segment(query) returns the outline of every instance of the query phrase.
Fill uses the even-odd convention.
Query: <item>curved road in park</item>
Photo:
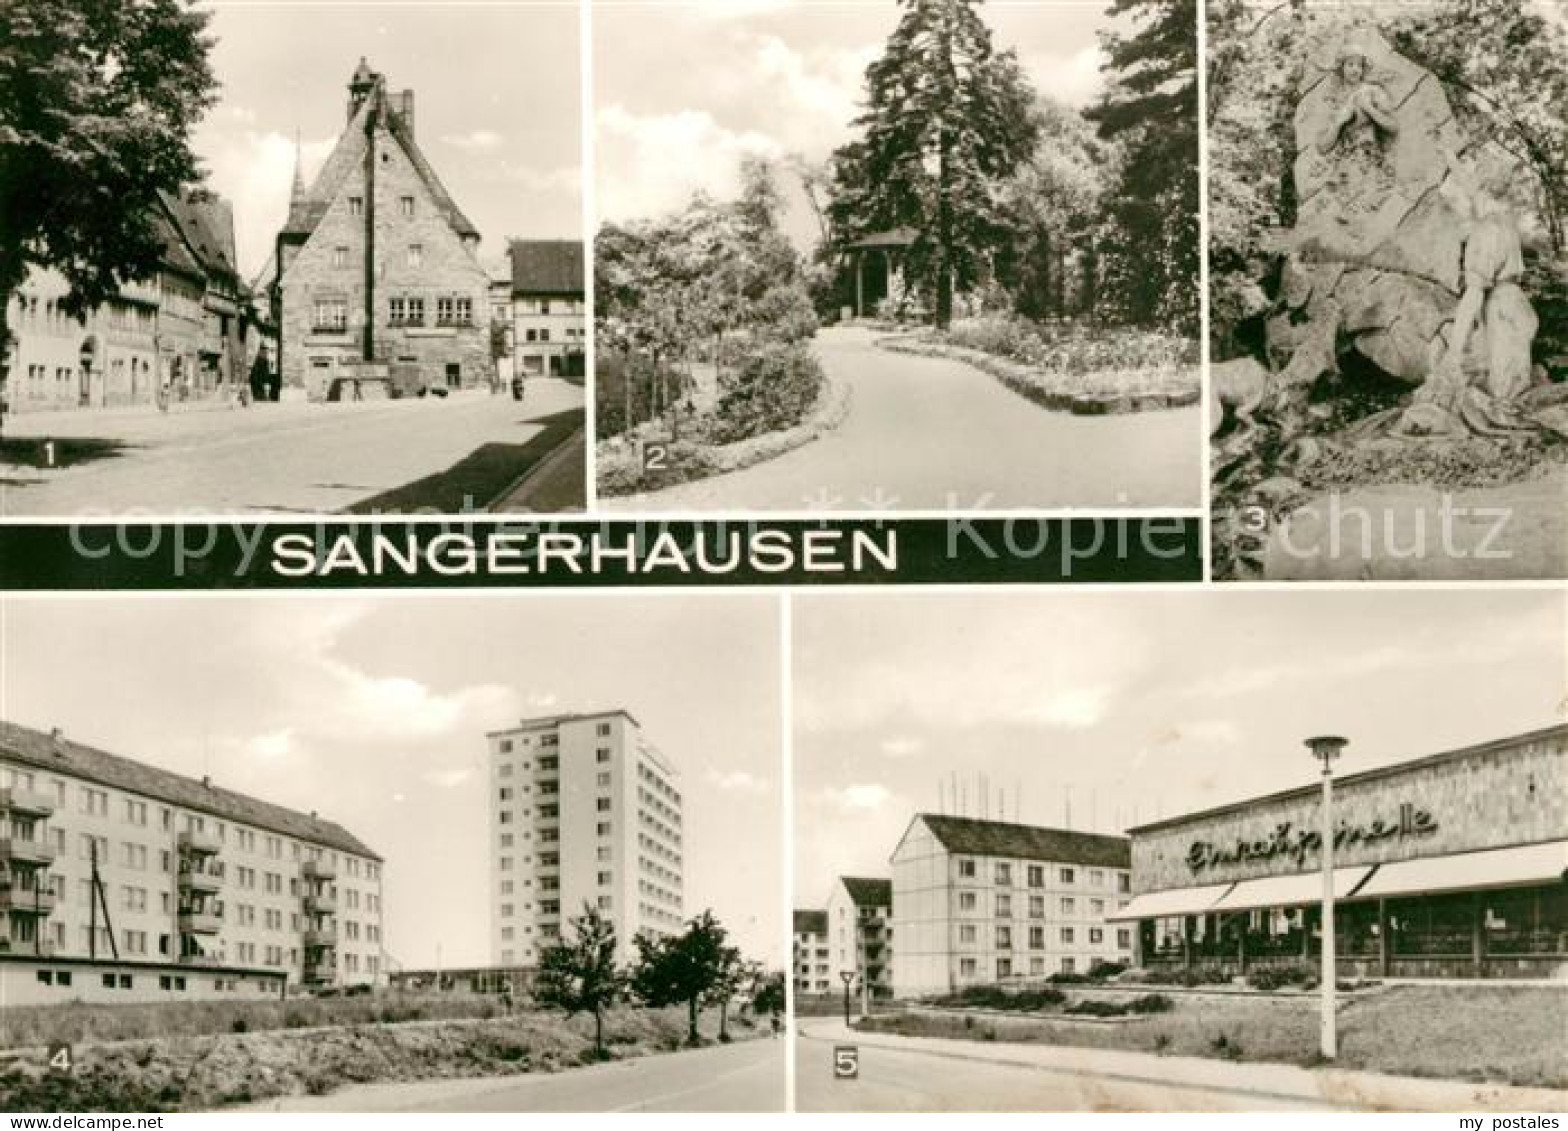
[[[989,374],[953,360],[894,353],[876,348],[877,332],[857,327],[822,330],[815,343],[817,355],[832,377],[850,388],[849,412],[840,426],[820,439],[751,468],[647,494],[600,500],[605,509],[675,511],[735,510],[923,510],[1067,507],[1199,507],[1205,446],[1198,407],[1105,417],[1083,417],[1044,409],[1017,395]]]

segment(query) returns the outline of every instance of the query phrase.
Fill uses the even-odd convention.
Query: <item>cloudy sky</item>
[[[303,810],[313,809],[345,826],[385,856],[386,947],[403,966],[462,963],[488,963],[486,733],[531,715],[626,706],[680,771],[687,825],[687,912],[711,906],[750,955],[778,964],[783,894],[778,612],[772,598],[741,596],[522,595],[485,598],[9,598],[0,603],[0,716],[41,730],[59,725],[70,738]]]
[[[601,217],[615,222],[674,210],[699,188],[720,196],[735,192],[740,159],[748,153],[780,158],[796,153],[820,161],[850,137],[850,123],[860,113],[865,69],[880,53],[902,10],[891,0],[710,0],[680,3],[661,0],[597,0],[594,12],[594,67],[597,206]],[[1015,49],[1038,89],[1074,106],[1087,105],[1100,90],[1098,30],[1107,27],[1105,0],[992,0],[983,10],[1000,47]],[[790,219],[797,234],[804,219],[798,206]]]
[[[347,82],[362,54],[397,89],[416,91],[416,137],[441,179],[483,236],[482,255],[496,255],[509,237],[574,238],[582,232],[579,14],[572,2],[501,7],[453,0],[395,3],[251,3],[244,0],[211,0],[214,70],[222,85],[219,102],[197,130],[194,145],[209,171],[211,186],[234,203],[242,274],[250,279],[263,265],[286,214],[298,132],[308,179],[325,159],[346,122]]]
[[[939,783],[959,774],[971,815],[979,815],[977,775],[1006,793],[1006,818],[1074,829],[1113,833],[1137,823],[1311,782],[1316,770],[1301,740],[1332,732],[1351,738],[1341,772],[1371,768],[1563,721],[1568,675],[1568,600],[1562,591],[1228,591],[935,595],[815,595],[794,600],[794,765],[796,827],[796,906],[820,906],[836,874],[888,875],[887,859],[914,812],[937,809]]]

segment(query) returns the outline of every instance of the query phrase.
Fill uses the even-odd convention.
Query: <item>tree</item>
[[[1195,335],[1199,325],[1199,224],[1197,54],[1197,0],[1112,0],[1112,17],[1132,16],[1138,29],[1130,34],[1104,33],[1109,84],[1099,104],[1088,113],[1105,139],[1120,141],[1124,155],[1111,209],[1112,235],[1107,251],[1111,274],[1107,281],[1123,319],[1135,324],[1167,326]]]
[[[569,1016],[582,1012],[592,1013],[595,1024],[595,1054],[602,1059],[605,1055],[603,1036],[603,1013],[626,989],[626,977],[615,964],[616,934],[613,924],[591,906],[585,904],[583,915],[570,920],[571,939],[542,951],[533,993],[538,1002],[565,1010]]]
[[[752,972],[737,947],[721,947],[715,967],[712,985],[705,997],[706,1004],[717,1006],[720,1012],[719,1040],[727,1044],[730,1040],[727,1028],[728,1008],[750,982]]]
[[[699,1008],[722,976],[727,960],[726,931],[709,910],[689,921],[683,934],[654,937],[644,934],[636,936],[638,959],[632,975],[632,990],[643,1002],[654,1007],[684,1004],[688,1012],[688,1043],[694,1046],[701,1042],[697,1026]]]
[[[751,1005],[756,1015],[782,1016],[787,1005],[785,976],[782,971],[767,971],[759,967],[753,983]]]
[[[189,132],[214,100],[216,82],[209,64],[208,14],[197,10],[192,0],[0,0],[0,359],[9,355],[8,303],[33,266],[58,269],[70,287],[61,307],[78,316],[114,295],[123,283],[148,275],[159,267],[162,249],[156,225],[160,197],[198,179],[198,162],[189,145]]]
[[[906,275],[935,300],[934,321],[944,328],[952,321],[954,290],[969,291],[988,273],[991,255],[1005,243],[1007,230],[998,197],[1009,175],[1032,151],[1037,129],[1032,110],[1035,96],[1012,51],[995,51],[991,31],[978,14],[981,0],[899,0],[904,12],[883,53],[867,70],[867,110],[855,123],[861,135],[834,154],[834,198],[828,207],[839,249],[873,232],[909,227],[917,234],[906,258]]]
[[[1093,279],[1082,278],[1077,294],[1071,293],[1070,261],[1076,251],[1089,251],[1098,234],[1111,182],[1106,169],[1115,169],[1118,159],[1113,146],[1101,141],[1081,113],[1043,97],[1035,110],[1041,131],[1033,154],[1013,175],[1002,193],[1002,205],[1013,235],[997,259],[997,278],[1011,293],[1016,310],[1030,318],[1067,317],[1091,308]]]

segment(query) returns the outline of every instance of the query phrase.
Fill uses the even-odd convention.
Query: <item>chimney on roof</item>
[[[60,727],[55,726],[51,728],[50,737],[52,743],[59,745],[63,737],[63,733]]]
[[[212,789],[212,784],[211,777],[208,775],[204,775],[202,779],[202,784],[205,788]]]
[[[415,136],[415,95],[413,89],[405,89],[399,93],[397,113],[410,137]]]

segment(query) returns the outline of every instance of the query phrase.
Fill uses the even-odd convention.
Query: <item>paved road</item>
[[[1198,407],[1095,419],[1042,409],[1006,388],[998,379],[957,361],[893,353],[875,348],[876,332],[860,328],[830,328],[819,333],[815,348],[826,369],[852,391],[848,415],[838,428],[817,441],[749,469],[645,495],[607,501],[613,509],[704,510],[716,509],[799,510],[1199,506],[1204,446]]]
[[[831,1070],[832,1040],[819,1040],[804,1033],[797,1042],[796,1109],[803,1112],[867,1111],[890,1112],[1029,1112],[1322,1111],[1334,1109],[1318,1103],[1228,1090],[1185,1087],[1164,1082],[1013,1063],[997,1063],[983,1058],[999,1054],[976,1042],[971,1059],[919,1048],[920,1041],[908,1041],[908,1049],[860,1044],[860,1068],[857,1080],[837,1080]]]
[[[124,454],[52,471],[0,464],[0,514],[21,516],[153,513],[161,515],[272,512],[332,512],[450,466],[488,442],[522,443],[541,430],[532,420],[582,405],[583,390],[560,380],[535,379],[524,405],[480,391],[450,397],[338,404],[285,403],[238,408],[189,407],[162,414],[151,408],[26,413],[6,417],[6,446],[19,439],[56,437],[114,440],[127,445]]]
[[[646,1111],[683,1112],[780,1112],[786,1109],[785,1041],[764,1038],[692,1051],[648,1056],[626,1061],[548,1074],[360,1086],[317,1097],[299,1095],[255,1106],[248,1110],[295,1112],[615,1112]]]

